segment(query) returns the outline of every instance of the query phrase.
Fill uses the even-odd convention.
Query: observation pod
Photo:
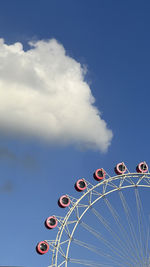
[[[87,185],[84,179],[79,179],[76,183],[75,185],[75,189],[80,192],[85,190],[87,187]]]
[[[42,241],[38,243],[36,247],[36,249],[37,253],[42,254],[40,255],[47,253],[49,249],[49,246],[47,242],[43,241]]]
[[[120,175],[125,173],[127,169],[124,163],[122,162],[123,163],[118,163],[114,169],[117,175]]]
[[[66,195],[64,195],[60,197],[58,201],[58,205],[62,208],[68,207],[70,204],[70,198]]]
[[[98,169],[94,172],[93,176],[95,180],[96,179],[98,181],[102,180],[103,179],[104,179],[106,174],[103,168],[99,169]]]
[[[136,171],[139,173],[144,173],[148,172],[148,164],[147,166],[146,162],[142,162],[138,164],[136,168]]]
[[[56,217],[55,216],[51,216],[47,218],[45,222],[45,225],[48,229],[52,229],[56,227],[58,222]]]

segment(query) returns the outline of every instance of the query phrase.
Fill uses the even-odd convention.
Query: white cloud
[[[11,45],[5,44],[3,39],[0,39],[0,129],[6,132],[17,133],[28,136],[34,136],[39,138],[43,138],[50,142],[63,143],[67,144],[72,143],[82,145],[88,147],[100,149],[102,151],[106,151],[112,139],[112,132],[107,128],[106,123],[101,117],[97,108],[93,105],[94,99],[88,84],[84,79],[85,71],[83,67],[75,60],[67,55],[63,46],[54,39],[47,41],[38,41],[34,43],[30,43],[31,49],[24,51],[21,43],[15,43]]]

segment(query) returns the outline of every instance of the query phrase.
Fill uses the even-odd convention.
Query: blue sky
[[[40,40],[47,42],[53,38],[64,48],[68,56],[88,69],[83,81],[90,86],[91,93],[95,99],[94,105],[100,111],[102,119],[107,123],[107,130],[104,135],[108,135],[108,129],[112,131],[113,139],[109,138],[110,144],[106,152],[101,151],[101,143],[99,148],[99,141],[95,141],[91,148],[85,148],[84,141],[80,137],[78,143],[73,136],[70,142],[64,145],[61,141],[63,137],[58,135],[58,143],[50,137],[50,141],[36,136],[36,128],[26,134],[26,130],[22,131],[16,126],[14,134],[13,127],[8,128],[9,124],[15,125],[15,118],[11,122],[11,109],[6,110],[6,116],[2,114],[0,118],[0,178],[1,227],[0,231],[1,241],[0,246],[1,256],[0,265],[16,265],[36,267],[50,266],[49,256],[39,257],[35,251],[35,244],[41,240],[54,238],[55,234],[45,229],[43,223],[45,218],[53,214],[65,215],[65,211],[60,210],[57,206],[57,200],[60,195],[67,193],[71,195],[75,194],[73,186],[77,178],[86,177],[90,180],[95,169],[102,167],[113,176],[113,169],[116,163],[124,161],[130,170],[134,171],[138,162],[145,160],[149,165],[149,135],[150,131],[149,116],[150,78],[149,74],[150,64],[150,37],[149,33],[150,23],[150,1],[104,1],[94,0],[79,1],[67,0],[61,1],[55,0],[21,1],[17,0],[11,1],[0,1],[0,38],[3,38],[8,46],[18,42],[22,43],[25,51],[30,50],[29,41],[36,42]],[[17,68],[12,59],[4,80],[7,85],[13,64]],[[87,131],[90,137],[98,129],[94,128]],[[90,123],[90,117],[82,125]],[[0,61],[0,65],[2,69],[4,62]],[[71,137],[66,130],[67,139]],[[3,101],[1,97],[1,107]],[[9,92],[7,96],[9,101]],[[94,150],[96,145],[98,149]]]

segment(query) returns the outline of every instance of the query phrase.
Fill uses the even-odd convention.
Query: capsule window
[[[79,184],[80,188],[84,188],[86,185],[84,181],[79,181]]]
[[[80,179],[76,182],[75,187],[75,189],[78,191],[84,191],[86,189],[87,185],[85,181],[83,180],[85,179]]]
[[[40,246],[40,251],[41,249],[44,253],[46,251],[48,247],[46,243],[41,243]]]
[[[47,218],[45,222],[45,226],[50,229],[52,229],[56,227],[57,225],[57,218],[55,216],[51,216]]]
[[[62,196],[61,196],[58,202],[58,205],[63,208],[68,207],[70,204],[70,198],[66,195]]]
[[[56,224],[56,220],[54,218],[50,218],[48,221],[48,223],[52,226],[54,226]]]
[[[116,169],[114,169],[117,175],[120,175],[125,173],[126,171],[126,167],[124,163],[122,162],[123,163],[118,163],[115,168]]]
[[[142,173],[144,173],[148,171],[148,166],[145,162],[141,162],[141,164],[140,162],[136,168],[137,172]]]
[[[101,168],[102,169],[97,169],[94,174],[93,177],[98,181],[102,180],[103,179],[104,179],[106,174],[104,170]]]
[[[68,197],[63,197],[62,199],[62,203],[66,205],[67,203],[68,205],[69,201]]]
[[[125,165],[124,164],[120,164],[118,167],[121,172],[124,172],[125,170]]]
[[[141,163],[141,170],[145,171],[146,169],[147,171],[147,166],[144,162],[142,165]]]
[[[36,249],[37,253],[42,254],[44,254],[48,252],[49,248],[49,246],[47,242],[43,241],[42,241],[38,243],[36,247]]]
[[[103,177],[104,174],[102,170],[99,170],[97,173],[98,178],[99,177]]]

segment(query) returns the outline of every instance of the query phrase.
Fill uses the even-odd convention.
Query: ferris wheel
[[[75,266],[112,267],[128,266],[133,267],[150,267],[150,174],[148,170],[148,166],[146,162],[139,163],[134,173],[130,173],[125,164],[122,162],[117,164],[114,169],[116,174],[115,176],[111,176],[102,168],[96,170],[93,176],[94,178],[92,183],[83,178],[76,181],[75,188],[80,196],[76,198],[67,194],[60,197],[57,204],[62,208],[66,208],[67,212],[64,217],[53,215],[48,217],[45,222],[45,226],[49,229],[57,228],[56,240],[45,240],[38,243],[36,249],[39,254],[43,254],[50,252],[51,261],[49,267],[71,267]]]

